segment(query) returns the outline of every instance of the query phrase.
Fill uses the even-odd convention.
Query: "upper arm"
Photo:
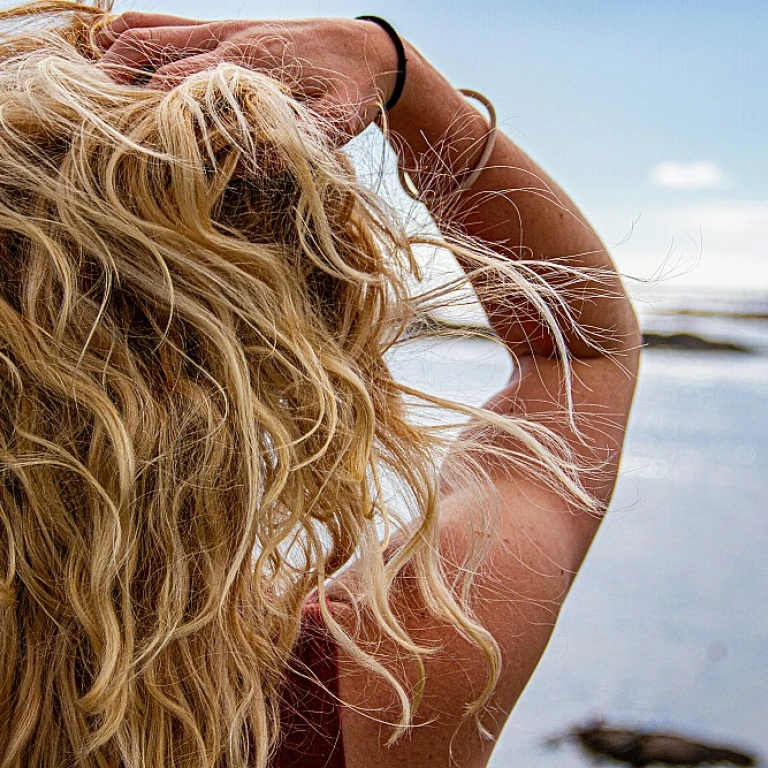
[[[488,556],[476,574],[473,606],[476,620],[492,634],[501,649],[502,673],[482,723],[494,734],[498,734],[542,655],[571,582],[599,525],[599,515],[574,506],[556,488],[495,457],[493,446],[506,447],[507,435],[485,431],[479,433],[490,449],[485,464],[493,483],[489,488],[444,485],[445,493],[440,503],[441,550],[449,581],[478,537],[468,524],[483,508],[496,503],[495,528],[489,539]],[[471,720],[461,725],[464,707],[480,694],[488,669],[481,651],[462,637],[452,625],[429,618],[416,590],[397,580],[392,588],[392,607],[407,632],[418,644],[443,646],[441,652],[426,659],[427,689],[415,723],[433,723],[415,728],[389,750],[383,745],[391,732],[382,722],[395,722],[400,712],[388,685],[342,656],[341,696],[353,706],[343,711],[345,748],[350,768],[365,764],[365,768],[447,766],[451,749],[457,765],[475,768],[486,764],[494,744],[481,740]],[[520,415],[546,425],[570,445],[580,462],[601,464],[601,469],[582,478],[587,490],[602,502],[608,502],[615,480],[634,386],[636,355],[620,362],[602,356],[573,363],[573,403],[577,432],[564,409],[562,371],[556,360],[523,360],[512,382],[485,406],[498,412]],[[398,648],[385,638],[376,637],[375,644],[382,659],[389,658],[393,671],[407,680],[416,681],[415,671]],[[354,568],[346,578],[354,593]]]

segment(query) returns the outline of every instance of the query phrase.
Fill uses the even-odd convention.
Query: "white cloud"
[[[725,175],[721,168],[716,163],[709,161],[701,161],[690,163],[670,162],[661,163],[654,167],[651,173],[652,182],[660,187],[684,189],[711,189],[723,187]]]

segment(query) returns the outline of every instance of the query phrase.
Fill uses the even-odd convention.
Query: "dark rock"
[[[600,724],[591,724],[583,728],[574,728],[570,733],[570,737],[575,740],[588,752],[596,757],[607,757],[637,768],[642,768],[654,764],[674,766],[692,766],[722,764],[728,764],[738,766],[753,766],[757,763],[754,756],[725,746],[699,743],[677,735],[629,730],[604,727]]]
[[[724,352],[747,353],[753,352],[747,347],[731,342],[714,340],[689,333],[682,333],[664,334],[652,332],[645,332],[643,336],[643,343],[646,348],[657,349],[668,349],[703,352]]]

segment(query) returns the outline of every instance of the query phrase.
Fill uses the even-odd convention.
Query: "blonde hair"
[[[349,159],[329,140],[326,127],[277,80],[227,63],[191,77],[168,93],[115,84],[97,66],[93,35],[111,10],[51,0],[0,12],[0,628],[0,767],[61,766],[144,768],[266,766],[279,729],[278,694],[299,627],[302,604],[347,564],[356,559],[368,590],[367,609],[383,631],[421,664],[428,651],[410,640],[390,609],[388,591],[405,564],[413,568],[429,611],[448,620],[486,652],[489,683],[471,713],[479,713],[498,676],[499,654],[492,637],[472,619],[467,590],[445,583],[437,550],[437,464],[448,439],[440,430],[412,424],[403,396],[421,396],[393,379],[383,355],[439,296],[415,295],[409,283],[418,273],[411,239],[386,204],[357,182]],[[426,398],[523,439],[532,466],[587,502],[566,451],[545,431],[475,409]],[[457,240],[452,247],[477,263],[545,309],[547,299],[507,262]],[[386,676],[402,701],[401,730],[410,724],[417,701],[376,659],[360,650],[326,611],[326,621],[338,642],[374,673]],[[412,520],[398,522],[383,500],[379,478],[388,471],[409,489]],[[404,531],[402,542],[385,556],[379,533],[382,524]]]

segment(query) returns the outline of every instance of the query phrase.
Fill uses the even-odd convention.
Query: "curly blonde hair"
[[[472,619],[467,590],[445,583],[437,551],[437,466],[448,439],[439,429],[413,425],[403,396],[422,396],[393,379],[383,355],[428,308],[428,295],[413,295],[414,241],[379,197],[358,183],[348,157],[330,141],[324,125],[277,80],[227,63],[189,78],[168,93],[113,83],[95,64],[94,34],[112,9],[48,0],[0,12],[0,640],[0,767],[77,766],[83,768],[229,768],[267,765],[277,740],[279,692],[297,636],[303,603],[354,559],[366,577],[366,608],[385,633],[420,662],[429,650],[414,645],[391,610],[387,597],[396,575],[409,564],[430,611],[449,620],[487,653],[489,677],[479,708],[498,677],[498,651],[492,637]],[[567,455],[544,431],[482,411],[426,398],[521,437],[535,467],[585,500]],[[410,724],[417,701],[390,672],[358,648],[325,608],[327,624],[341,646],[395,687],[402,703],[401,729]],[[544,308],[547,300],[510,263],[455,241],[458,250]],[[412,518],[399,522],[385,504],[379,483],[389,472],[409,489]],[[385,552],[381,526],[402,529],[401,543]]]

